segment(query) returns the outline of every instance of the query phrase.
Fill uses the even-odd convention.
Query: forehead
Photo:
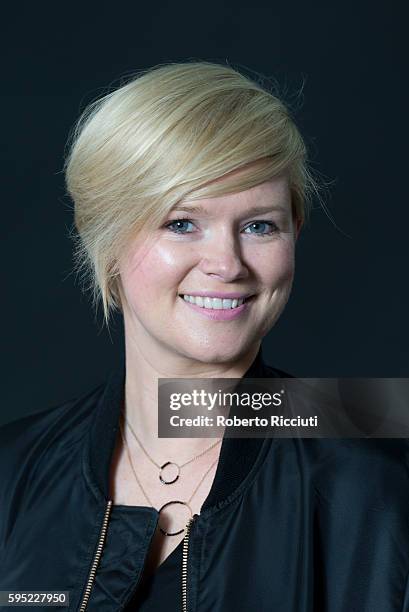
[[[234,212],[236,211],[245,212],[250,209],[253,213],[261,212],[259,213],[275,210],[283,212],[287,212],[290,208],[291,204],[291,196],[288,179],[287,177],[278,177],[270,180],[240,192],[226,194],[194,200],[187,199],[180,203],[174,206],[172,210],[189,212],[202,215],[211,214],[215,212],[230,211]]]

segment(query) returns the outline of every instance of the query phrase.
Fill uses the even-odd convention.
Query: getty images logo
[[[219,389],[216,393],[207,392],[203,389],[199,390],[196,389],[188,393],[170,393],[169,400],[170,409],[176,411],[184,407],[193,407],[204,408],[210,411],[217,407],[222,407],[229,406],[233,404],[244,407],[249,407],[256,411],[267,406],[281,406],[284,390],[272,394],[267,392],[261,393],[244,393],[224,392]]]

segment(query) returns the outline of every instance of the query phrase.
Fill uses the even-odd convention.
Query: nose
[[[206,253],[204,253],[199,266],[202,272],[209,276],[214,276],[225,282],[231,282],[248,276],[249,271],[243,260],[241,250],[237,240],[233,236],[224,234],[220,235],[206,245]]]

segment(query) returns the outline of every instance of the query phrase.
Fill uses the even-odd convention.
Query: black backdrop
[[[102,382],[122,349],[122,323],[118,317],[110,336],[102,327],[102,316],[96,320],[71,271],[71,244],[67,233],[73,219],[70,204],[64,196],[62,169],[65,140],[81,108],[122,75],[166,61],[197,59],[226,61],[276,78],[291,99],[301,88],[303,103],[295,116],[311,150],[314,167],[333,183],[326,201],[337,226],[320,210],[315,210],[297,245],[297,271],[292,297],[279,322],[264,340],[267,362],[300,376],[408,376],[408,261],[406,244],[408,220],[406,119],[408,106],[407,25],[404,4],[361,2],[348,6],[343,2],[231,2],[192,3],[20,3],[2,13],[2,138],[3,286],[3,406],[1,421],[46,408],[84,392]]]

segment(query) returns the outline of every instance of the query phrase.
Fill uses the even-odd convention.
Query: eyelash
[[[258,220],[252,222],[245,227],[249,227],[254,224],[264,224],[268,225],[272,228],[269,232],[263,233],[251,233],[254,235],[263,237],[270,236],[275,233],[279,232],[279,229],[275,222],[264,220]],[[170,230],[172,233],[179,234],[190,234],[194,232],[184,232],[179,230],[175,230],[171,229],[171,226],[176,223],[185,222],[193,223],[191,219],[187,218],[177,218],[166,224],[165,228]]]

